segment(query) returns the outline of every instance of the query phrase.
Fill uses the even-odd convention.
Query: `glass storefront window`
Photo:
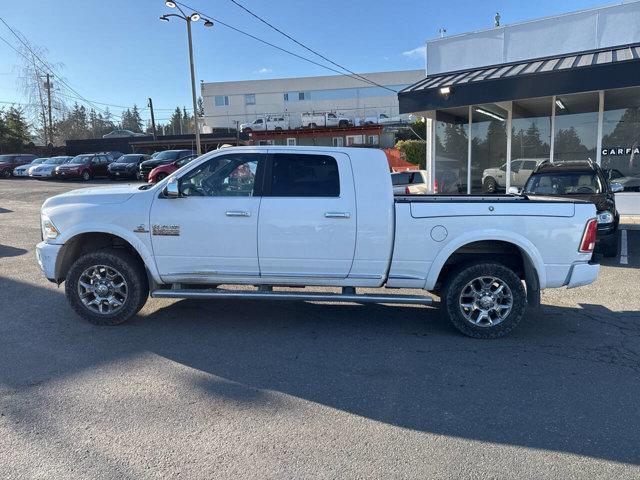
[[[471,194],[487,193],[492,194],[504,192],[506,185],[507,122],[508,112],[496,104],[472,106],[471,139]]]
[[[438,193],[452,194],[467,193],[468,135],[468,107],[436,111],[435,166],[435,180]]]
[[[512,102],[512,125],[510,186],[522,188],[533,170],[539,163],[550,158],[552,97],[541,98],[516,101]]]
[[[610,180],[620,183],[626,191],[633,191],[640,192],[640,87],[629,88],[609,91],[605,92],[605,101],[603,119],[603,132],[601,156],[601,165]]]
[[[578,94],[557,96],[555,101],[556,105],[555,109],[556,113],[554,135],[554,161],[569,160],[584,160],[589,159],[596,161],[598,122],[599,96],[597,92],[590,92]]]

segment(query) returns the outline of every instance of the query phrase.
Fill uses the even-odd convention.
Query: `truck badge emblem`
[[[180,225],[152,225],[152,235],[163,236],[180,236]]]
[[[145,226],[144,224],[139,224],[133,231],[133,232],[138,233],[148,233],[148,231]]]

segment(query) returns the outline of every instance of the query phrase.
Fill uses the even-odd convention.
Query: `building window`
[[[346,136],[346,138],[347,146],[358,145],[362,144],[363,142],[362,137],[363,139],[362,135],[349,135],[351,136]]]
[[[287,138],[287,146],[296,146],[297,144],[296,138],[290,137],[292,138]]]
[[[274,141],[272,140],[260,140],[259,143],[260,146],[267,146],[274,145]]]
[[[298,100],[302,101],[303,100],[308,100],[309,98],[309,93],[307,92],[298,92]]]
[[[553,155],[553,161],[568,160],[596,160],[598,124],[599,96],[597,92],[557,96],[555,100],[554,142]]]
[[[245,105],[255,105],[255,94],[245,94]]]
[[[283,100],[286,102],[290,101],[289,100],[289,93],[284,93],[283,96]]]
[[[217,95],[214,98],[214,104],[216,107],[229,106],[229,96]]]
[[[640,87],[613,90],[605,92],[605,100],[603,118],[603,131],[601,157],[601,165],[610,180],[622,184],[625,190],[640,192]]]
[[[379,140],[379,139],[378,135],[371,135],[367,136],[367,144],[374,145],[378,144]]]
[[[343,147],[344,145],[344,141],[343,137],[333,137],[333,146],[336,147]]]
[[[435,177],[435,187],[438,193],[452,194],[467,193],[468,139],[468,122],[469,118],[468,107],[459,107],[436,112],[435,165],[434,169]]]
[[[471,194],[484,193],[493,194],[506,189],[507,124],[508,112],[495,104],[472,106],[471,139],[472,150],[471,155]]]

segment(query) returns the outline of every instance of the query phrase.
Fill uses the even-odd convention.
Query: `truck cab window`
[[[215,157],[192,170],[183,176],[180,180],[180,187],[181,195],[186,197],[193,196],[217,197],[224,196],[253,196],[257,171],[262,155],[256,154],[235,154],[219,157]]]
[[[325,155],[291,154],[274,154],[272,162],[271,189],[270,194],[277,197],[336,197],[340,196],[339,172],[337,162],[333,157]]]

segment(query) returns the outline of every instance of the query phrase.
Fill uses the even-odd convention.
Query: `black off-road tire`
[[[602,253],[604,257],[611,258],[617,257],[619,249],[619,236],[616,230],[615,238],[609,243],[603,245],[602,249]]]
[[[91,173],[87,170],[86,170],[82,172],[81,177],[83,181],[87,181],[91,180]]]
[[[441,303],[444,314],[460,332],[472,338],[485,339],[492,339],[504,337],[514,330],[519,325],[527,306],[525,289],[521,280],[511,269],[502,264],[490,262],[476,262],[465,265],[450,273],[448,278],[442,290]],[[498,278],[508,286],[511,291],[513,302],[511,310],[502,321],[494,326],[479,326],[466,319],[462,312],[460,304],[460,297],[465,286],[474,279],[482,276],[488,276]]]
[[[496,180],[492,177],[487,177],[484,182],[484,192],[487,193],[495,193],[497,190],[497,184]]]
[[[12,177],[12,172],[9,168],[5,169],[1,172],[3,178],[8,179]]]
[[[147,300],[149,293],[148,280],[143,265],[140,264],[139,260],[125,250],[117,248],[107,248],[80,256],[72,265],[65,280],[65,292],[70,305],[79,316],[91,323],[97,325],[118,325],[128,320],[140,311]],[[103,314],[95,312],[84,305],[78,291],[78,284],[80,277],[85,270],[94,265],[103,265],[111,267],[118,271],[125,278],[127,285],[127,297],[122,307],[117,311],[111,314]]]

